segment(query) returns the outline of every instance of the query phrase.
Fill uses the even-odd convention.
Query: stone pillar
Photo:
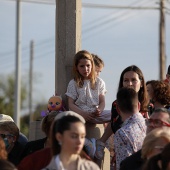
[[[66,101],[66,98],[64,94],[65,94],[68,83],[73,77],[72,72],[73,58],[76,52],[80,50],[81,48],[81,12],[82,4],[81,0],[56,0],[56,42],[55,55],[56,53],[55,59],[56,57],[55,64],[55,90],[57,94],[61,95],[64,101]]]

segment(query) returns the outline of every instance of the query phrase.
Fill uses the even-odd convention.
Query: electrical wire
[[[125,11],[117,12],[117,15],[119,12],[119,15],[115,16],[112,16],[116,13],[112,13],[114,14],[108,17],[102,17],[104,18],[102,21],[102,18],[95,20],[99,22],[98,23],[92,24],[88,23],[89,27],[87,27],[82,31],[86,34],[83,34],[83,41],[90,37],[93,37],[104,30],[106,30],[106,26],[108,28],[110,28],[110,23],[115,26],[116,25],[122,21],[126,20],[133,16],[134,15],[136,16],[140,14],[138,12],[136,15],[136,13],[132,15],[132,11],[127,10]],[[131,5],[139,5],[137,2],[130,4]],[[146,2],[142,1],[144,2],[140,4],[141,5],[145,5],[144,4],[146,5]],[[92,30],[96,29],[95,34],[90,30]],[[87,35],[90,31],[91,33],[92,34],[87,36]],[[147,4],[147,6],[149,2],[147,1],[148,2]],[[117,23],[114,22],[116,21]]]

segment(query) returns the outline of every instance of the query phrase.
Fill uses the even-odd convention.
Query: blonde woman
[[[153,130],[149,133],[147,135],[144,140],[142,148],[142,158],[146,160],[149,159],[155,155],[159,154],[160,153],[161,153],[164,148],[170,141],[170,128],[168,127],[164,127],[160,128],[157,128]]]

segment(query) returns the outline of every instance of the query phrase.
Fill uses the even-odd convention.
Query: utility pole
[[[62,96],[62,98],[65,102],[67,105],[67,100],[65,95],[64,95],[67,88],[67,86],[72,77],[73,58],[76,52],[80,50],[81,48],[81,12],[82,4],[81,0],[56,0],[56,39],[55,52],[56,50],[55,59],[55,93],[63,95]]]
[[[159,58],[160,70],[160,80],[166,79],[165,78],[165,73],[166,75],[165,70],[166,66],[165,65],[166,62],[165,59],[166,61],[165,56],[165,2],[164,0],[160,0],[160,31],[159,44],[160,54],[159,52],[160,56]]]
[[[32,106],[32,77],[33,73],[32,75],[33,71],[33,63],[34,49],[34,43],[32,40],[30,43],[30,61],[29,76],[29,107],[30,121],[31,123],[33,121]]]
[[[20,109],[21,103],[20,105],[21,95],[21,79],[20,75],[21,71],[21,25],[20,23],[21,19],[20,15],[21,9],[20,4],[20,0],[17,0],[16,5],[16,19],[17,17],[16,22],[16,59],[15,76],[15,87],[14,110],[14,120],[18,127],[19,129],[20,127]]]

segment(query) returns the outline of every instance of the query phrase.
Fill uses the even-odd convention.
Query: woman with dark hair
[[[144,77],[142,72],[137,66],[133,65],[124,69],[120,76],[118,90],[123,87],[127,87],[132,88],[138,93],[138,97],[140,104],[140,112],[144,117],[148,117],[148,108],[147,110],[148,102],[147,91]],[[111,110],[112,114],[111,117],[111,121],[108,125],[102,137],[96,141],[96,148],[95,157],[98,159],[102,159],[104,155],[104,152],[105,144],[108,138],[120,128],[122,123],[121,117],[118,113],[116,109],[116,102],[115,100],[112,104],[112,108]]]
[[[94,162],[84,159],[82,159],[79,155],[83,147],[85,139],[86,132],[85,131],[85,121],[83,117],[71,111],[61,112],[58,116],[57,115],[52,125],[51,130],[51,149],[53,157],[50,163],[44,170],[48,170],[59,169],[63,170],[65,169],[70,170],[68,169],[85,170],[89,170],[87,169],[94,170],[99,170],[99,168]]]

